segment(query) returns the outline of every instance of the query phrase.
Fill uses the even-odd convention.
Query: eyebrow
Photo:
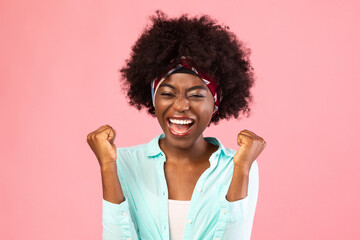
[[[194,89],[199,89],[206,90],[206,87],[201,85],[197,85],[199,86],[194,86],[187,89],[187,91],[196,90]],[[162,83],[159,87],[159,88],[164,87],[169,87],[175,90],[177,89],[172,85],[167,83]]]

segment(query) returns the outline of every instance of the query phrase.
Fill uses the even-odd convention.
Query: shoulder
[[[146,158],[147,154],[147,144],[141,144],[132,146],[124,147],[118,147],[117,150],[117,160],[118,160],[124,163],[127,162],[129,163],[127,164],[133,164],[138,161],[140,161],[145,158]]]
[[[121,154],[131,154],[147,156],[154,156],[160,153],[161,151],[160,147],[159,146],[159,139],[165,136],[163,135],[165,134],[159,134],[148,142],[146,143],[136,145],[125,147],[121,147],[117,148],[118,153]]]
[[[149,143],[145,143],[143,144],[136,145],[125,147],[118,147],[117,149],[118,153],[127,153],[142,152],[146,151],[148,144]]]

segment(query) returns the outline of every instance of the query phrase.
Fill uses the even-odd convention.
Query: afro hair
[[[136,42],[132,47],[131,57],[119,71],[121,75],[120,81],[124,84],[122,88],[127,94],[130,106],[135,106],[139,111],[143,107],[147,108],[149,114],[155,117],[155,109],[152,103],[151,90],[151,84],[152,80],[162,75],[168,70],[170,61],[173,60],[180,62],[181,56],[185,56],[191,60],[195,68],[202,72],[205,72],[214,79],[215,83],[219,85],[219,93],[222,98],[218,111],[212,118],[210,123],[217,125],[220,119],[238,118],[240,112],[247,113],[249,117],[250,110],[249,105],[252,101],[252,97],[250,89],[255,83],[254,73],[249,58],[251,51],[244,43],[237,39],[236,35],[228,30],[228,26],[217,25],[217,21],[206,15],[190,18],[186,13],[177,18],[169,18],[165,13],[160,10],[156,10],[156,14],[149,16],[153,24],[145,27],[142,33]]]

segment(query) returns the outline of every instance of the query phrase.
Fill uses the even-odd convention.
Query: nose
[[[189,110],[190,106],[189,101],[186,97],[182,96],[180,96],[176,98],[174,102],[173,106],[177,111],[181,112]]]

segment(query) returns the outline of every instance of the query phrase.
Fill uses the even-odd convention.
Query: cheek
[[[162,111],[160,110],[164,108],[164,101],[161,101],[163,100],[159,97],[158,93],[156,96],[155,94],[155,111]]]
[[[214,110],[214,102],[211,98],[210,100],[205,101],[198,104],[196,107],[198,111],[197,112],[201,115],[199,116],[203,116],[204,119],[202,120],[207,121],[207,118],[211,118],[212,114]]]
[[[155,112],[159,112],[157,113],[163,112],[170,107],[168,106],[171,105],[168,101],[159,100],[161,101],[157,101],[155,105]]]

